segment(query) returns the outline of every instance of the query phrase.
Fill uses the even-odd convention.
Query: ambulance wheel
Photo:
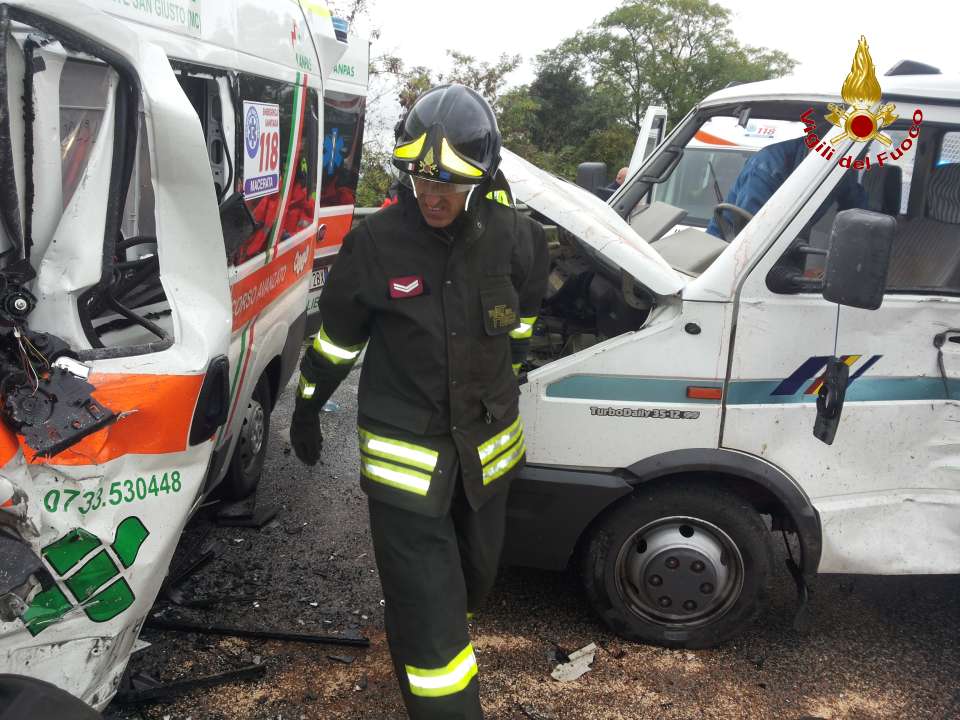
[[[643,487],[602,516],[583,550],[581,572],[587,595],[594,609],[614,632],[627,639],[674,648],[710,648],[735,636],[756,619],[765,604],[773,557],[769,531],[757,511],[741,497],[719,488],[704,485],[686,484],[674,486]]]
[[[251,396],[245,409],[237,443],[226,475],[219,489],[219,496],[227,500],[241,500],[254,493],[260,480],[265,460],[270,426],[270,413],[271,405],[269,384],[265,376],[260,379]]]

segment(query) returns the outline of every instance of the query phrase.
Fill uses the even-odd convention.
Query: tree
[[[797,63],[784,52],[741,45],[734,36],[730,24],[730,11],[707,0],[645,0],[641,2],[626,0],[622,6],[605,16],[589,31],[580,34],[566,43],[585,58],[595,83],[623,94],[622,119],[638,132],[646,106],[653,104],[665,106],[673,120],[679,119],[702,97],[735,81],[751,81],[781,76],[791,71]]]

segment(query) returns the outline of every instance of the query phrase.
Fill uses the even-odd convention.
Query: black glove
[[[323,440],[319,419],[319,412],[314,404],[299,397],[297,397],[290,430],[291,442],[296,456],[306,465],[315,466],[319,459]]]

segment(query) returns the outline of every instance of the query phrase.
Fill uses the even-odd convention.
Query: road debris
[[[594,660],[597,647],[594,642],[570,654],[568,662],[557,665],[550,676],[561,682],[568,682],[576,680],[592,669],[590,666]]]
[[[279,512],[279,506],[264,504],[258,506],[255,494],[244,500],[225,504],[218,510],[215,520],[218,526],[225,527],[262,528],[273,520]]]
[[[255,664],[224,672],[165,684],[158,683],[148,676],[141,676],[133,682],[133,688],[120,690],[116,696],[116,702],[123,705],[130,705],[164,701],[189,693],[197,689],[240,681],[250,681],[262,678],[266,672],[266,665]],[[138,688],[138,684],[148,686]]]
[[[552,713],[539,710],[531,705],[527,704],[522,704],[520,709],[529,720],[556,720],[556,716]]]
[[[344,664],[352,664],[355,658],[353,656],[343,655],[335,655],[331,654],[327,656],[330,660]]]
[[[369,647],[369,639],[361,636],[354,637],[283,632],[279,631],[257,630],[211,624],[194,623],[178,620],[163,619],[153,614],[147,620],[144,626],[152,629],[193,633],[280,640],[310,643],[340,645],[356,647]]]

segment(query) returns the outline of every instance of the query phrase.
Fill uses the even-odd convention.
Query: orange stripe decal
[[[19,448],[19,442],[16,435],[4,424],[0,423],[0,467],[4,466],[14,458]]]
[[[235,283],[231,287],[233,320],[232,331],[241,328],[298,281],[312,268],[313,254],[313,239],[312,237],[283,253],[268,264]]]
[[[327,250],[333,248],[339,248],[346,234],[350,231],[353,220],[353,212],[351,208],[350,212],[340,215],[321,216],[318,221],[326,227],[326,231],[322,241],[317,246],[316,250]]]
[[[128,454],[161,454],[182,452],[187,449],[189,431],[197,400],[204,378],[203,374],[189,375],[104,374],[93,372],[88,380],[95,388],[93,396],[116,414],[129,413],[110,426],[84,438],[75,445],[51,458],[36,457],[36,452],[20,437],[26,456],[31,464],[73,465],[92,465],[105,463]],[[0,458],[4,439],[0,436]]]

